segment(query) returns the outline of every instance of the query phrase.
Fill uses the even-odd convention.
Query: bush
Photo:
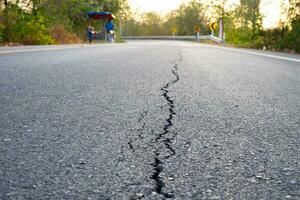
[[[263,45],[267,47],[269,49],[279,50],[283,50],[287,48],[286,42],[286,38],[289,30],[288,27],[282,27],[280,28],[276,28],[267,30],[262,33],[263,37]]]
[[[288,41],[288,47],[293,50],[299,53],[300,53],[300,14],[299,16],[295,18],[292,22],[292,28],[288,35],[287,39]]]
[[[251,29],[247,27],[238,28],[232,27],[234,28],[227,28],[226,33],[226,43],[229,43],[239,47],[250,48],[262,48],[263,46],[263,37],[262,37],[260,32],[254,33],[253,33]]]
[[[57,44],[66,44],[77,43],[81,43],[81,41],[79,37],[75,34],[71,33],[65,29],[66,28],[62,25],[60,25],[52,27],[50,31],[52,36]]]
[[[0,24],[0,43],[2,43],[4,39],[4,26]]]
[[[3,25],[3,30],[5,26],[5,31],[5,41],[2,42],[9,43],[20,44],[32,45],[45,44],[52,44],[54,41],[49,33],[47,29],[47,23],[45,17],[41,13],[37,13],[33,14],[26,11],[22,9],[15,5],[11,5],[7,8],[6,16],[5,18],[7,19]]]
[[[27,45],[39,45],[37,44],[43,45],[52,44],[54,43],[54,39],[52,37],[48,32],[44,17],[42,16],[36,16],[32,17],[30,16],[28,21],[25,22],[23,27],[20,28],[20,37],[18,37],[22,40],[20,42]]]
[[[291,52],[296,52],[300,53],[300,16],[299,16],[293,20],[291,24],[291,28],[287,27],[276,28],[264,31],[262,35],[263,35],[263,45],[272,50],[278,50]]]

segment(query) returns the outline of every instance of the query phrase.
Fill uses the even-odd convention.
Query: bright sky
[[[161,14],[165,14],[170,11],[176,9],[180,4],[181,3],[189,0],[129,0],[131,6],[133,10],[133,11],[142,12],[146,12],[153,11],[157,12]],[[263,25],[267,28],[275,27],[277,25],[280,18],[280,4],[282,0],[262,0],[261,3],[261,13],[265,16],[264,19]],[[232,4],[240,2],[238,1],[240,0],[230,0]],[[201,1],[204,2],[203,0]]]
[[[129,0],[130,3],[134,11],[135,10],[136,10],[140,12],[146,12],[153,11],[158,12],[162,14],[164,14],[171,10],[173,10],[177,8],[183,0]]]

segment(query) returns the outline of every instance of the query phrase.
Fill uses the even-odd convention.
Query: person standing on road
[[[87,37],[90,45],[92,43],[93,39],[93,27],[89,26],[87,32]]]
[[[106,32],[107,34],[107,39],[109,43],[114,43],[115,32],[114,31],[115,28],[113,23],[111,19],[107,21],[105,25]]]

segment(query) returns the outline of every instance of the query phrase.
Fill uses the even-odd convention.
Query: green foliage
[[[207,29],[207,24],[204,14],[203,16],[204,10],[204,6],[200,3],[199,2],[194,0],[187,4],[182,4],[177,11],[176,21],[176,25],[179,27],[178,34],[183,35],[188,35],[195,34],[194,27],[198,24],[201,28],[203,34]]]
[[[86,28],[88,24],[91,24],[98,28],[98,30],[102,29],[103,25],[101,21],[90,21],[86,15],[88,11],[97,11],[102,10],[113,12],[118,17],[124,17],[128,8],[127,0],[34,0],[6,1],[0,0],[0,43],[36,44],[69,43],[77,42],[86,37]]]
[[[289,0],[289,5],[287,18],[291,21],[290,22],[294,21],[300,14],[300,4],[299,0]]]
[[[201,29],[201,34],[209,34],[208,24],[213,21],[217,22],[221,19],[223,19],[226,39],[226,43],[232,44],[236,46],[250,48],[265,48],[273,50],[295,51],[300,53],[300,6],[297,7],[297,0],[290,0],[291,4],[289,11],[291,13],[291,22],[290,26],[288,25],[268,30],[263,30],[262,23],[262,16],[259,9],[261,1],[259,0],[240,0],[240,6],[238,6],[233,10],[225,10],[225,7],[227,0],[209,1],[209,7],[213,9],[207,12],[207,7],[195,0],[180,5],[179,8],[169,13],[165,19],[154,13],[148,13],[143,16],[141,21],[137,21],[133,19],[128,19],[125,24],[124,29],[124,35],[172,35],[171,29],[176,28],[177,30],[177,35],[194,35],[194,25],[200,25]],[[209,21],[209,19],[208,15],[213,20]],[[215,35],[217,36],[218,30],[216,30]]]
[[[293,20],[291,24],[291,28],[288,27],[290,26],[280,27],[268,30],[261,30],[257,33],[253,34],[251,29],[246,30],[239,29],[239,28],[235,30],[229,31],[231,37],[226,39],[228,42],[242,47],[257,48],[261,48],[265,47],[271,50],[278,50],[290,52],[291,51],[300,53],[300,15]]]
[[[252,26],[252,31],[255,35],[256,30],[261,28],[261,26],[262,18],[260,13],[259,8],[261,1],[262,0],[240,0],[241,8],[244,10],[243,15],[243,19],[244,25],[248,26],[248,25]]]
[[[169,14],[164,18],[157,14],[152,12],[143,14],[141,21],[137,21],[133,19],[129,19],[125,22],[124,31],[125,35],[171,35],[172,33],[172,29],[175,28],[177,29],[177,35],[188,35],[195,34],[194,27],[198,24],[201,28],[201,34],[208,34],[209,30],[208,29],[208,23],[205,17],[204,12],[204,8],[203,4],[199,3],[199,1],[194,0],[185,4],[181,4],[179,8]]]
[[[292,25],[291,23],[292,28],[290,32],[288,33],[287,38],[287,44],[288,48],[289,48],[299,53],[300,53],[300,15],[299,15],[292,21]]]
[[[263,34],[263,45],[267,47],[269,49],[278,49],[282,50],[287,48],[287,43],[286,45],[287,37],[289,32],[289,28],[287,27],[279,27],[281,28],[276,28],[269,30],[263,31],[262,36]]]
[[[53,41],[47,30],[47,24],[44,16],[39,13],[35,13],[34,15],[27,11],[14,4],[9,4],[4,10],[2,18],[4,18],[3,23],[1,27],[2,31],[2,42],[10,43],[31,44],[49,44],[53,43]]]
[[[14,32],[15,33],[12,38],[16,41],[21,42],[24,44],[28,44],[33,45],[41,44],[45,45],[54,43],[54,39],[52,37],[49,33],[46,22],[45,17],[39,14],[33,16],[29,15],[25,16],[22,20],[20,20],[15,24],[13,33]]]
[[[4,38],[4,27],[1,23],[0,25],[0,43],[3,42]]]
[[[269,30],[263,30],[262,25],[262,17],[259,11],[261,0],[240,0],[240,5],[233,10],[226,10],[226,3],[230,0],[210,0],[208,4],[204,5],[198,0],[192,0],[180,5],[177,9],[171,12],[165,17],[153,12],[146,13],[138,20],[129,17],[130,11],[127,0],[30,0],[8,1],[0,0],[0,43],[38,44],[69,43],[77,43],[81,40],[85,40],[87,25],[93,25],[97,31],[103,28],[103,21],[95,21],[88,19],[86,15],[87,11],[109,11],[114,13],[117,17],[115,24],[117,28],[120,21],[123,25],[123,35],[171,35],[174,28],[177,30],[176,35],[195,35],[194,28],[198,24],[201,28],[201,34],[209,34],[210,31],[208,25],[211,22],[217,22],[223,18],[226,37],[226,42],[232,44],[243,47],[256,48],[260,48],[267,47],[268,49],[300,52],[300,11],[299,0],[289,0],[290,4],[286,14],[289,21],[286,25]],[[118,39],[120,34],[117,30]],[[215,34],[219,31],[215,30]]]
[[[147,12],[149,13],[145,13],[140,17],[142,18],[141,22],[139,22],[133,19],[128,19],[124,22],[123,33],[125,35],[132,35],[147,36],[164,35],[165,33],[165,29],[163,23],[163,19],[161,16],[154,12]]]
[[[141,24],[141,29],[140,29],[143,35],[159,35],[161,33],[162,25],[161,26],[162,18],[157,13],[153,12],[149,12],[147,13],[146,13],[142,16],[143,20]]]

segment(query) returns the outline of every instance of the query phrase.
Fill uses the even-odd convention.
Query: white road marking
[[[225,47],[211,46],[211,47],[227,50],[237,52],[249,54],[260,56],[272,58],[284,60],[296,62],[300,63],[300,59],[288,57],[272,55],[268,54],[261,53],[255,52],[250,51],[246,50],[237,49]]]
[[[7,54],[18,53],[33,52],[47,51],[56,50],[72,49],[79,48],[83,47],[81,46],[74,46],[72,47],[66,47],[50,48],[34,49],[26,49],[16,50],[0,51],[0,54]]]
[[[61,47],[44,48],[32,49],[23,49],[17,50],[19,49],[9,50],[5,50],[1,51],[0,49],[0,55],[3,54],[11,54],[18,53],[35,52],[45,51],[60,50],[71,49],[86,48],[103,47],[116,46],[116,45],[120,46],[123,44],[93,44],[91,45],[87,44],[83,44],[81,45],[77,45]]]

